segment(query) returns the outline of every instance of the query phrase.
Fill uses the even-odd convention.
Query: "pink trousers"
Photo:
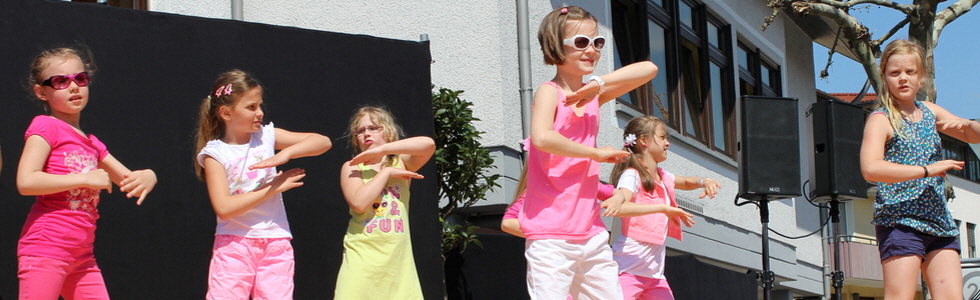
[[[30,256],[18,256],[19,300],[57,300],[59,295],[67,300],[109,299],[103,278],[94,258],[68,261],[44,257]]]
[[[292,299],[293,289],[293,278],[295,267],[293,250],[289,238],[248,238],[231,235],[216,235],[209,273],[209,285],[207,295],[207,300],[228,299],[252,299],[256,300],[275,299]]]
[[[630,300],[640,299],[645,300],[674,300],[672,291],[666,279],[660,279],[637,276],[626,272],[619,274],[620,283],[622,287],[624,295],[623,299]]]

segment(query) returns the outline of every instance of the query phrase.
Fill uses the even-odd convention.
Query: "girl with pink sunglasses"
[[[46,114],[35,117],[25,133],[25,146],[17,169],[17,188],[23,196],[37,196],[25,223],[18,244],[19,299],[58,299],[59,295],[65,299],[109,299],[103,278],[93,253],[96,224],[99,214],[97,207],[101,190],[112,191],[113,182],[129,197],[139,197],[135,204],[140,205],[157,182],[156,174],[150,169],[132,171],[115,159],[94,135],[85,133],[79,126],[81,113],[88,103],[91,66],[85,63],[77,51],[69,48],[58,48],[43,52],[34,59],[30,78],[36,98],[41,102]]]

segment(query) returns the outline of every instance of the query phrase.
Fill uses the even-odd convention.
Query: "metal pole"
[[[774,274],[771,270],[770,261],[769,234],[768,226],[769,220],[769,216],[768,201],[765,195],[762,195],[762,199],[760,201],[760,214],[762,222],[762,257],[763,271],[761,275],[761,279],[763,287],[763,300],[772,300],[772,291],[775,279]]]
[[[836,193],[831,195],[830,210],[831,220],[833,224],[833,230],[832,234],[834,242],[834,270],[831,274],[832,282],[835,292],[836,299],[842,299],[842,292],[844,276],[843,272],[841,270],[840,239],[839,232],[840,232],[839,203]]]
[[[533,91],[531,79],[530,55],[529,10],[527,0],[516,0],[517,16],[517,24],[519,67],[519,80],[522,120],[522,138],[528,137],[530,133],[531,105],[533,98]]]
[[[243,0],[231,0],[232,19],[235,20],[243,21],[244,20],[243,15]]]

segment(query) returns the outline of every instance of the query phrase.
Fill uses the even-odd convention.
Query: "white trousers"
[[[618,265],[613,259],[612,251],[608,243],[609,232],[603,231],[590,238],[581,240],[548,239],[527,241],[525,255],[527,259],[527,283],[530,296],[532,300],[558,300],[570,297],[574,299],[593,299],[598,300],[621,299],[623,295],[618,276]]]

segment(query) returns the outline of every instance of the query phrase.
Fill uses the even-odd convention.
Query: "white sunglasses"
[[[597,36],[593,38],[583,35],[577,35],[573,37],[563,40],[563,44],[566,45],[571,46],[578,50],[583,50],[587,49],[589,45],[592,45],[596,50],[600,50],[604,47],[606,39],[602,36]]]

